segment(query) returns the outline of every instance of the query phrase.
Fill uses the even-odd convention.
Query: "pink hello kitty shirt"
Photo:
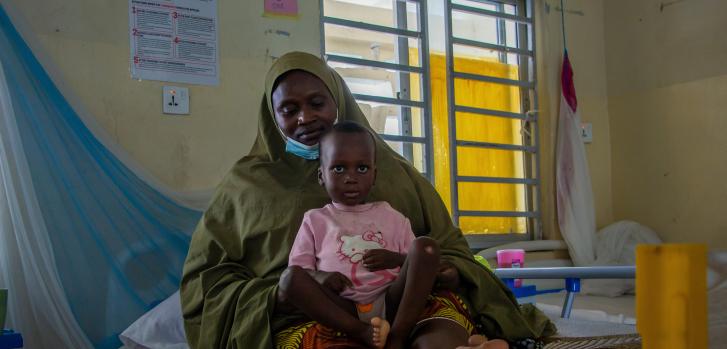
[[[374,202],[353,206],[348,206],[337,203],[331,203],[319,209],[313,209],[306,212],[289,256],[289,265],[296,265],[305,269],[330,272],[340,272],[352,281],[353,287],[344,290],[340,296],[360,304],[369,304],[385,291],[389,284],[396,279],[400,268],[370,272],[363,265],[363,256],[369,249],[384,249],[405,254],[415,238],[408,219],[385,202]]]

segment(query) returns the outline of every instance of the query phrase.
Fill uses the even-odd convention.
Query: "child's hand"
[[[460,281],[460,276],[458,271],[451,263],[447,262],[441,262],[436,277],[436,283],[438,286],[438,288],[454,291],[459,287]]]
[[[402,266],[406,257],[406,256],[395,252],[384,249],[373,249],[366,252],[363,257],[363,264],[366,269],[370,271],[375,271],[394,268]]]
[[[345,289],[353,286],[352,281],[344,275],[339,272],[326,272],[319,281],[322,286],[334,292],[335,294],[339,294]]]

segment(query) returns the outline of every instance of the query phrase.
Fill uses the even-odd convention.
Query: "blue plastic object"
[[[23,348],[23,340],[21,334],[9,329],[2,329],[2,331],[0,334],[0,349],[6,349]]]
[[[578,293],[580,290],[580,279],[578,278],[566,278],[565,281],[565,287],[566,291]]]
[[[512,291],[516,298],[521,298],[534,296],[538,294],[537,290],[535,285],[522,285],[524,286],[513,288],[511,288]]]
[[[562,291],[562,288],[552,289],[538,290],[535,285],[524,285],[520,287],[514,287],[514,279],[510,278],[503,278],[502,280],[506,285],[512,291],[516,298],[519,298],[535,296],[540,294],[553,293],[557,293]]]
[[[561,317],[564,318],[569,318],[573,304],[575,295],[577,293],[580,291],[580,278],[565,278],[565,288],[567,292],[563,307],[562,306]]]

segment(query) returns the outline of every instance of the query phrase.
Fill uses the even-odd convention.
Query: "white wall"
[[[218,1],[220,69],[220,85],[215,87],[168,83],[179,86],[189,86],[191,98],[190,116],[171,116],[162,114],[161,90],[164,83],[155,81],[136,81],[131,79],[129,67],[128,0],[0,0],[13,20],[21,24],[21,32],[39,55],[56,80],[61,83],[63,93],[76,96],[76,106],[86,110],[135,160],[165,184],[175,189],[204,189],[214,187],[235,161],[247,153],[255,138],[258,111],[263,91],[264,75],[272,61],[271,57],[291,49],[320,54],[318,1],[299,0],[300,16],[297,20],[263,17],[263,1]],[[278,29],[288,32],[290,37],[267,33]]]
[[[652,227],[667,242],[703,242],[714,248],[727,248],[727,217],[724,213],[727,206],[727,161],[723,160],[727,152],[727,114],[727,41],[724,36],[727,31],[727,1],[699,0],[675,2],[662,8],[664,1],[652,0],[631,1],[612,0],[605,2],[606,36],[606,55],[608,67],[608,98],[613,143],[612,147],[614,216],[618,219],[631,219]]]

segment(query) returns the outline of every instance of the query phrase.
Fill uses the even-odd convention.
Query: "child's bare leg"
[[[419,237],[412,244],[408,252],[406,260],[397,279],[392,284],[387,291],[386,300],[387,314],[392,321],[388,347],[394,349],[403,347],[411,331],[425,307],[427,299],[433,288],[439,264],[440,254],[438,244],[433,239],[426,237]]]
[[[283,299],[296,307],[310,318],[324,325],[343,332],[355,339],[371,347],[377,347],[374,342],[374,326],[359,320],[353,304],[342,299],[337,295],[323,287],[310,276],[306,270],[297,266],[290,266],[282,273],[279,284],[279,299]],[[337,298],[336,302],[332,298]]]

